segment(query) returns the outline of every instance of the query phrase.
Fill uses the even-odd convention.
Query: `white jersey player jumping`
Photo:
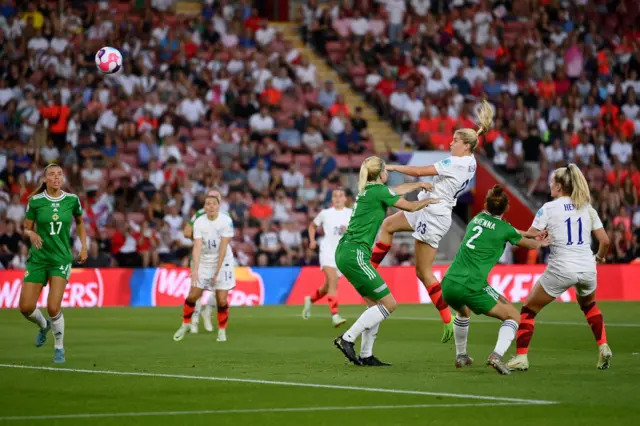
[[[346,322],[338,313],[338,305],[337,290],[338,280],[341,274],[337,268],[335,260],[335,253],[340,239],[346,230],[353,210],[345,207],[346,199],[345,189],[337,188],[332,191],[332,207],[321,211],[309,226],[310,249],[315,249],[317,245],[315,236],[318,228],[323,227],[324,237],[320,244],[320,266],[326,277],[324,284],[311,295],[305,297],[302,318],[309,319],[311,312],[312,304],[328,295],[328,301],[333,324],[336,328]]]
[[[183,312],[183,323],[174,336],[174,341],[180,341],[189,330],[196,303],[201,297],[204,290],[215,291],[217,302],[218,336],[217,341],[222,342],[227,340],[226,329],[229,315],[228,298],[228,292],[235,287],[234,259],[230,244],[234,234],[231,217],[219,212],[221,198],[207,194],[204,207],[206,214],[199,217],[193,225],[193,235],[194,241],[191,270],[192,287],[184,303]]]
[[[598,369],[608,369],[612,353],[607,341],[604,320],[595,300],[595,293],[597,285],[597,274],[596,263],[603,263],[609,247],[609,238],[597,213],[590,203],[590,191],[586,180],[578,167],[574,163],[554,171],[550,185],[551,196],[554,200],[545,204],[538,212],[528,233],[532,235],[542,235],[548,233],[551,240],[551,251],[546,270],[532,290],[521,310],[521,319],[517,335],[517,355],[507,365],[510,369],[524,371],[529,368],[528,353],[529,345],[534,332],[535,317],[543,308],[570,288],[575,287],[577,300],[591,328],[599,348]],[[598,253],[594,256],[591,247],[592,233],[599,242]]]
[[[443,343],[448,341],[453,337],[454,326],[449,308],[443,298],[440,284],[432,272],[432,267],[440,241],[450,228],[452,211],[460,194],[468,187],[475,175],[476,169],[476,161],[473,153],[478,143],[479,136],[487,132],[493,124],[493,108],[485,101],[480,106],[477,113],[478,129],[460,129],[455,131],[450,147],[451,156],[433,165],[425,166],[411,166],[389,165],[385,169],[390,172],[395,171],[415,177],[434,176],[432,193],[421,192],[419,198],[435,197],[440,199],[440,203],[431,205],[414,213],[398,212],[384,220],[377,243],[373,249],[371,262],[376,269],[390,250],[394,233],[404,231],[412,231],[415,240],[416,274],[425,287],[434,305],[438,310],[444,324]]]

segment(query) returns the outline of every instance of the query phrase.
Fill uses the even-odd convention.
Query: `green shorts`
[[[465,306],[472,310],[476,314],[480,314],[487,315],[490,310],[497,304],[500,294],[495,290],[485,281],[485,286],[479,290],[475,290],[457,282],[450,280],[445,276],[441,283],[442,295],[446,303],[454,310],[458,310]]]
[[[370,252],[358,244],[346,243],[339,244],[335,254],[336,265],[338,269],[347,279],[351,283],[361,296],[370,298],[377,301],[390,294],[390,290],[378,272],[370,263]]]
[[[41,284],[46,287],[51,277],[61,277],[68,281],[71,273],[71,264],[63,265],[57,265],[37,263],[32,261],[27,261],[23,282]]]

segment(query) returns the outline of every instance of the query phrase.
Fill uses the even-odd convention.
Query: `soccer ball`
[[[112,74],[117,73],[121,69],[122,65],[122,56],[120,52],[116,49],[111,47],[102,47],[96,54],[95,59],[96,65],[99,71],[105,74]]]

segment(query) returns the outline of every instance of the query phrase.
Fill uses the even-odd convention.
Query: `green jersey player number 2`
[[[401,198],[400,195],[419,189],[433,189],[430,184],[422,183],[406,184],[390,189],[385,185],[388,178],[384,161],[377,157],[369,157],[363,163],[360,170],[358,189],[359,193],[346,231],[339,242],[335,255],[336,266],[366,301],[368,308],[345,334],[335,339],[334,344],[350,361],[357,365],[388,365],[376,359],[372,353],[373,344],[380,323],[395,310],[396,303],[387,285],[377,271],[370,263],[371,250],[380,227],[386,215],[387,208],[393,206],[405,211],[416,211],[438,201],[434,199],[426,199],[414,202]],[[355,355],[354,342],[362,333],[363,337],[360,356]]]
[[[491,316],[503,321],[495,348],[486,362],[501,374],[510,374],[510,370],[506,367],[503,357],[515,336],[518,327],[519,313],[510,303],[488,284],[488,274],[501,257],[507,243],[531,249],[535,249],[549,244],[549,240],[539,241],[528,238],[526,234],[518,231],[502,218],[508,207],[509,200],[501,185],[497,185],[489,191],[485,201],[485,211],[473,218],[468,225],[464,238],[454,259],[441,283],[443,297],[446,303],[457,312],[454,322],[454,334],[456,346],[456,368],[472,365],[473,359],[467,354],[466,349],[470,312]]]
[[[38,325],[39,329],[35,343],[37,347],[44,346],[49,329],[53,330],[54,338],[54,363],[65,363],[65,354],[63,342],[64,334],[64,318],[60,309],[66,285],[70,276],[73,257],[71,246],[71,227],[74,219],[77,227],[77,233],[82,243],[82,248],[78,260],[81,264],[87,259],[86,234],[82,218],[83,213],[79,199],[76,195],[64,192],[61,188],[64,181],[63,172],[59,166],[53,164],[45,167],[43,184],[29,199],[24,222],[25,235],[31,242],[19,303],[21,312],[28,320]],[[43,288],[49,283],[49,290],[46,303],[50,319],[46,319],[37,307],[37,303]]]

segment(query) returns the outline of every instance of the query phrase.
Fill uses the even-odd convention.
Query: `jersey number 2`
[[[57,235],[60,233],[62,225],[62,222],[50,222],[50,235]]]
[[[565,222],[567,225],[567,234],[568,238],[567,245],[573,245],[572,236],[571,218],[566,218]],[[582,245],[584,243],[582,235],[583,227],[582,222],[582,218],[578,218],[577,220],[578,226],[578,240],[576,244],[578,245]]]
[[[466,246],[469,248],[474,250],[476,247],[472,242],[476,239],[482,234],[483,230],[484,229],[480,226],[475,226],[472,230],[475,234],[466,242]]]

